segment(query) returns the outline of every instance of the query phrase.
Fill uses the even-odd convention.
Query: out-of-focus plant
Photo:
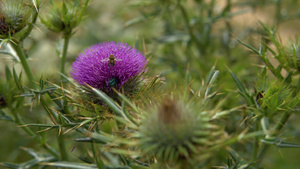
[[[235,1],[227,0],[223,8],[216,9],[217,1],[196,1],[170,0],[138,1],[130,2],[130,8],[138,7],[141,15],[125,23],[125,29],[136,24],[160,20],[163,25],[160,30],[154,30],[156,37],[146,37],[141,46],[141,42],[138,38],[134,46],[123,42],[101,42],[86,49],[75,59],[69,78],[65,67],[69,41],[82,19],[90,0],[60,1],[53,0],[47,1],[32,0],[16,1],[0,0],[0,28],[1,48],[0,52],[14,56],[14,62],[21,62],[29,83],[25,81],[22,72],[18,74],[14,67],[5,66],[5,79],[0,78],[0,119],[21,128],[36,144],[30,148],[21,147],[25,152],[32,156],[31,160],[21,162],[17,160],[13,163],[1,162],[1,166],[14,169],[29,168],[122,169],[160,168],[158,169],[208,168],[219,166],[219,168],[261,168],[269,158],[268,149],[272,146],[279,148],[300,148],[297,144],[287,141],[285,132],[292,116],[300,112],[300,84],[299,37],[286,46],[274,30],[261,23],[263,32],[248,28],[244,30],[233,39],[230,34],[236,34],[235,28],[231,22],[231,18],[249,11],[239,8],[245,6],[255,9],[269,5],[275,7],[274,27],[289,19],[300,17],[296,14],[281,12],[291,7],[285,5],[282,0],[246,1]],[[23,48],[24,40],[31,34],[41,10],[40,21],[50,30],[62,34],[63,46],[59,44],[57,50],[61,61],[60,74],[62,80],[60,84],[54,83],[48,77],[37,80],[27,62],[30,57]],[[246,42],[246,36],[258,32],[263,36],[258,46],[252,45],[253,41]],[[237,46],[237,41],[261,58],[258,62],[246,52]],[[256,74],[248,63],[259,64],[262,69]],[[175,72],[174,83],[168,73],[170,67]],[[156,64],[163,68],[161,74],[156,74]],[[153,47],[150,52],[145,49],[148,44]],[[239,98],[232,91],[233,86],[240,96]],[[234,6],[240,9],[233,13]],[[55,137],[57,143],[52,142]]]
[[[16,33],[20,32],[27,24],[30,15],[29,10],[25,3],[26,2],[21,3],[15,0],[7,1],[9,0],[3,0],[0,5],[1,5],[0,18],[1,25],[0,36],[1,39],[9,38],[13,37]]]
[[[245,133],[229,137],[226,134],[223,127],[221,127],[219,121],[230,113],[237,110],[239,108],[234,108],[230,110],[220,110],[222,103],[213,106],[210,101],[216,95],[216,91],[212,90],[219,73],[217,70],[212,69],[206,80],[205,85],[202,89],[196,92],[191,91],[188,86],[189,73],[187,71],[186,86],[182,93],[171,93],[165,96],[158,101],[149,109],[149,104],[144,109],[139,107],[122,94],[118,93],[122,100],[121,105],[116,103],[103,92],[95,88],[91,88],[99,98],[105,102],[116,115],[112,118],[117,122],[119,127],[114,132],[113,137],[104,132],[94,132],[90,134],[95,143],[103,144],[102,149],[113,153],[121,158],[126,158],[126,165],[133,167],[168,168],[198,168],[214,160],[214,154],[222,150],[226,152],[226,147],[229,145],[260,134],[261,133]],[[78,141],[92,142],[87,138],[78,139]],[[98,167],[102,165],[104,161],[97,163]],[[99,159],[104,159],[101,155],[99,155]]]
[[[250,120],[250,124],[254,127],[252,129],[256,131],[263,131],[264,137],[258,136],[253,143],[252,162],[257,168],[261,164],[268,148],[270,145],[274,145],[280,148],[299,148],[300,146],[292,143],[286,142],[282,135],[282,129],[289,120],[292,114],[299,112],[300,101],[299,88],[299,71],[297,67],[297,57],[298,40],[289,46],[283,45],[279,36],[274,29],[270,30],[267,26],[260,22],[267,35],[263,37],[272,43],[267,45],[266,41],[261,41],[258,49],[239,40],[239,42],[260,57],[264,64],[262,71],[256,78],[255,91],[251,92],[243,86],[233,72],[231,72],[233,78],[238,88],[238,91],[247,105],[247,116],[245,120]],[[267,71],[272,74],[275,80],[271,80],[268,76]],[[274,61],[270,61],[273,56],[279,64],[275,66]]]
[[[0,2],[1,8],[0,16],[1,24],[0,46],[5,45],[10,46],[8,54],[12,54],[13,49],[17,54],[18,59],[20,60],[25,71],[31,83],[33,84],[33,80],[34,78],[26,59],[25,53],[22,50],[21,44],[24,39],[28,36],[32,29],[37,19],[38,11],[38,5],[33,3],[29,4],[25,1],[20,2],[15,0],[11,1],[5,0]]]
[[[168,166],[176,168],[197,168],[196,166],[206,160],[210,156],[214,153],[209,151],[210,148],[228,140],[221,137],[225,133],[220,127],[210,121],[215,114],[213,112],[203,111],[199,111],[199,108],[192,108],[194,107],[193,103],[184,102],[175,98],[170,98],[166,97],[151,111],[147,112],[143,118],[139,133],[141,150],[149,157],[153,156],[157,159],[159,168],[165,168],[161,166]]]
[[[145,71],[145,67],[147,62],[143,54],[136,49],[124,43],[104,42],[99,44],[91,46],[78,56],[72,67],[71,77],[77,81],[81,85],[86,86],[86,85],[105,91],[109,96],[114,98],[114,93],[111,88],[114,88],[118,90],[122,90],[127,96],[132,95],[138,91],[143,77],[141,76]]]
[[[67,52],[68,48],[69,40],[74,33],[74,30],[78,25],[82,19],[84,14],[84,12],[88,4],[89,0],[73,0],[61,1],[55,0],[57,1],[50,0],[50,6],[46,10],[40,17],[41,21],[49,30],[60,33],[62,32],[63,34],[64,43],[62,47],[61,48],[61,44],[58,44],[58,48],[57,50],[58,54],[62,61],[61,62],[61,68],[60,70],[62,74],[65,74],[65,65]]]

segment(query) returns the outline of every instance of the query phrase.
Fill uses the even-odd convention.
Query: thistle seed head
[[[200,155],[202,151],[214,144],[219,137],[220,133],[217,126],[209,123],[208,118],[203,116],[203,114],[199,112],[188,104],[183,101],[176,99],[167,97],[162,102],[158,103],[154,109],[147,114],[140,128],[140,146],[143,152],[149,155],[153,155],[157,160],[159,162],[163,164],[168,164],[174,166],[178,166],[190,164]]]

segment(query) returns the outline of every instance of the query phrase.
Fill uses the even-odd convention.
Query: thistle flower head
[[[170,98],[166,98],[154,108],[152,112],[150,112],[143,122],[140,128],[140,147],[145,153],[154,155],[158,162],[164,164],[166,163],[173,166],[186,165],[192,161],[197,155],[201,155],[201,151],[215,143],[215,140],[219,138],[220,134],[215,125],[209,123],[209,118],[196,111],[191,107],[182,101],[180,100]]]
[[[28,9],[24,3],[20,3],[19,1],[15,0],[3,0],[1,1],[0,2],[0,38],[6,38],[10,35],[14,35],[16,33],[20,31],[26,26],[29,15]]]
[[[83,4],[79,1],[81,0],[53,1],[51,0],[50,3],[48,10],[46,9],[44,13],[43,12],[40,18],[42,23],[50,30],[56,32],[63,32],[68,36],[72,33],[72,29],[76,27],[80,22],[84,11],[87,4]]]
[[[95,88],[105,91],[110,91],[111,87],[118,88],[122,86],[131,79],[142,72],[147,62],[143,54],[136,49],[124,43],[106,42],[102,42],[102,43],[91,46],[78,56],[76,60],[72,66],[71,77],[76,80],[79,84],[84,85],[89,85]]]

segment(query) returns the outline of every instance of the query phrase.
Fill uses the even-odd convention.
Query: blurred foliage
[[[282,149],[286,148],[299,148],[299,113],[300,69],[299,36],[289,34],[299,31],[300,5],[298,0],[151,0],[75,1],[66,5],[64,0],[62,4],[43,0],[24,1],[25,6],[30,8],[31,15],[24,16],[29,23],[21,24],[22,29],[20,37],[6,37],[1,40],[0,61],[0,129],[1,133],[0,146],[0,156],[1,165],[12,168],[30,167],[38,164],[47,168],[57,167],[82,168],[128,168],[169,167],[173,165],[157,163],[157,160],[164,159],[163,154],[173,154],[167,151],[178,151],[181,159],[186,159],[191,152],[199,155],[199,149],[204,151],[202,158],[188,163],[190,165],[197,161],[198,168],[209,168],[216,165],[222,168],[297,168],[299,162],[295,157],[300,154],[299,149]],[[139,91],[134,96],[128,98],[120,93],[114,93],[114,97],[119,97],[117,102],[100,91],[86,87],[81,88],[66,75],[57,73],[58,67],[63,61],[59,60],[65,56],[64,69],[68,72],[72,63],[80,52],[87,47],[103,41],[123,41],[142,51],[149,60],[148,71]],[[170,104],[175,107],[172,101],[162,101],[177,94],[181,97],[178,105],[198,113],[193,120],[203,122],[203,126],[212,130],[214,134],[221,138],[216,144],[196,148],[185,142],[183,147],[166,149],[149,145],[142,157],[139,147],[144,134],[151,131],[139,129],[140,125],[150,129],[157,119],[155,109],[161,104]],[[19,53],[11,40],[20,45],[35,77],[35,87],[26,76],[28,72],[18,57]],[[57,160],[62,157],[61,147],[65,147],[69,159]],[[222,133],[215,132],[209,122],[216,124]],[[100,106],[91,100],[98,98],[105,103]],[[0,12],[0,28],[6,28]],[[79,5],[89,2],[86,10]],[[82,90],[90,91],[87,95],[82,95]],[[66,31],[70,39],[66,45]],[[148,155],[153,149],[157,150],[154,154]],[[197,119],[199,114],[207,118]],[[156,131],[160,131],[160,126],[155,126]],[[178,120],[188,123],[185,118]],[[144,144],[150,143],[145,137]],[[207,139],[209,134],[202,133]],[[36,14],[40,16],[36,23]],[[51,32],[63,32],[63,35]],[[59,81],[62,75],[65,81]],[[147,115],[153,121],[147,121]],[[56,7],[49,10],[51,5]]]

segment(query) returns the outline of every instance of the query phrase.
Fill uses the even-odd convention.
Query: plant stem
[[[178,6],[181,12],[185,22],[185,24],[188,30],[189,35],[192,41],[194,41],[196,43],[197,47],[199,50],[200,56],[204,51],[205,53],[204,49],[203,51],[200,50],[204,47],[201,46],[203,46],[198,40],[195,36],[193,32],[192,28],[189,24],[189,19],[185,9],[182,5],[180,1],[180,0],[178,2]]]
[[[29,135],[33,137],[35,140],[39,142],[40,140],[39,138],[30,128],[26,127],[22,127],[25,132]],[[24,125],[24,123],[20,118],[18,114],[13,110],[12,113],[15,119],[15,123],[17,123],[19,125]]]
[[[96,162],[98,169],[104,169],[107,167],[105,167],[103,162],[99,154],[99,152],[95,143],[95,141],[94,140],[91,144],[91,147],[93,152],[93,156]]]
[[[230,20],[231,18],[229,14],[230,14],[232,3],[231,0],[227,0],[227,4],[225,8],[226,8],[226,15],[225,22],[227,31],[226,32],[226,36],[228,36],[228,40],[227,41],[223,41],[225,42],[224,44],[226,53],[226,57],[231,60],[233,59],[230,59],[231,54],[230,51],[231,53],[230,46],[230,42],[231,38],[229,37],[231,37],[230,33],[234,32],[232,31],[232,27],[230,23]],[[225,9],[224,10],[225,12]]]
[[[273,136],[277,135],[279,131],[283,128],[285,124],[288,120],[291,114],[290,112],[284,112],[284,113],[280,119],[280,120],[275,126]]]
[[[68,157],[65,149],[64,136],[62,133],[59,133],[57,138],[58,140],[59,147],[61,160],[66,161],[68,161]]]
[[[31,23],[28,24],[28,27],[26,31],[19,40],[21,42],[29,35],[33,28],[35,23],[36,23],[38,17],[39,9],[39,0],[36,0],[36,5],[35,3],[36,7],[35,5],[36,9],[35,7],[34,12],[32,16],[32,20]]]
[[[276,7],[275,22],[275,26],[277,26],[277,28],[280,23],[282,18],[281,17],[281,13],[282,1],[280,0],[276,0]]]
[[[29,66],[24,52],[22,48],[20,43],[14,42],[16,43],[11,43],[12,48],[14,49],[18,56],[21,62],[23,68],[29,80],[32,87],[37,88],[37,86],[34,82],[34,77],[32,72]],[[30,128],[26,127],[24,127],[25,132],[29,134],[31,136],[38,142],[43,145],[44,148],[53,155],[53,156],[58,157],[58,155],[53,148],[46,143],[43,142],[40,137],[33,132]],[[16,112],[14,112],[15,121],[20,125],[24,125],[24,124],[21,120]],[[44,108],[46,107],[46,102],[41,97],[41,102]]]
[[[34,79],[33,74],[29,66],[24,52],[19,43],[11,43],[12,48],[15,50],[21,62],[23,69],[24,69],[27,76],[32,86],[32,87],[37,88],[37,84],[35,82],[34,84]],[[46,102],[45,100],[41,98],[41,100],[40,100],[42,104],[46,111],[47,111]]]
[[[29,80],[31,85],[33,86],[31,87],[36,87],[36,84],[34,82],[34,77],[32,72],[29,66],[24,52],[22,48],[20,43],[18,42],[12,42],[14,43],[10,43],[13,49],[14,49],[18,56],[21,62],[23,69],[24,69],[27,76]]]
[[[41,141],[41,137],[34,133],[29,127],[25,126],[26,127],[22,127],[22,128],[26,133],[32,137],[38,142],[51,154],[55,157],[57,158],[58,156],[57,152],[50,146],[42,140]],[[12,111],[12,113],[15,119],[15,123],[17,123],[19,125],[25,125],[25,124],[20,118],[16,111]]]
[[[64,38],[64,42],[62,54],[61,63],[61,68],[60,70],[62,74],[65,74],[65,66],[66,58],[68,47],[70,36],[71,35],[66,35],[65,33]],[[64,78],[62,75],[61,77],[62,81]]]
[[[60,70],[62,74],[65,74],[65,66],[67,53],[69,42],[71,31],[70,32],[70,33],[65,33],[64,36],[64,43],[62,53],[61,64],[61,68]],[[58,137],[59,151],[60,149],[61,160],[66,161],[68,160],[68,157],[66,151],[64,140],[64,136],[61,134],[59,134]],[[65,101],[61,102],[63,103],[62,107],[64,111],[64,112],[68,112],[67,102]],[[65,77],[61,76],[61,80],[64,80],[64,78]]]
[[[252,156],[252,161],[254,164],[257,160],[257,157],[259,145],[258,146],[259,141],[259,137],[261,136],[256,136],[254,141],[253,145],[252,149],[253,147]],[[259,125],[260,127],[259,121],[261,120],[259,120],[254,123],[256,123],[255,126],[255,131],[259,131]]]
[[[282,116],[277,124],[275,125],[273,135],[272,133],[272,137],[275,137],[281,130],[283,128],[285,124],[288,120],[291,114],[290,112],[285,112]],[[261,150],[258,156],[259,159],[263,159],[263,156],[267,153],[265,152],[269,149],[270,145],[268,144],[263,144],[263,147],[262,145]],[[257,168],[259,164],[261,161],[262,160],[258,161],[257,166]]]

